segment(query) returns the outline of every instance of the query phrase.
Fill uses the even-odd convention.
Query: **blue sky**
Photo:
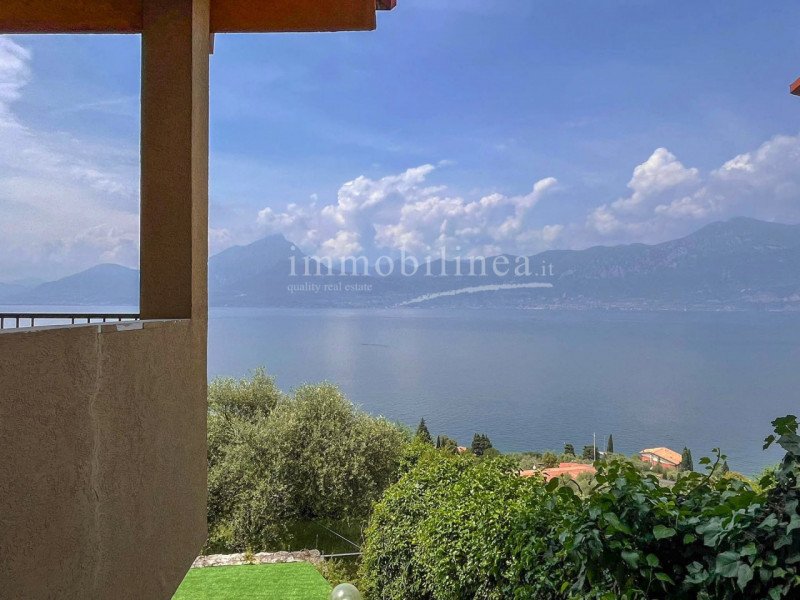
[[[218,36],[212,63],[212,252],[279,231],[312,253],[434,253],[442,247],[463,253],[534,252],[548,248],[663,240],[687,233],[711,221],[741,215],[791,222],[800,220],[800,99],[788,95],[788,85],[800,72],[796,40],[800,3],[779,0],[766,5],[740,1],[538,1],[503,3],[473,0],[401,0],[396,11],[380,14],[377,32],[301,35]],[[139,39],[135,37],[11,36],[0,42],[0,281],[33,276],[53,278],[102,262],[137,264]]]

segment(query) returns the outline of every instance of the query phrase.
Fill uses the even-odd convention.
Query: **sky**
[[[279,232],[308,252],[320,255],[395,255],[402,249],[418,255],[522,253],[634,242],[656,243],[685,235],[712,221],[741,216],[800,223],[800,98],[788,95],[788,84],[800,75],[797,29],[800,7],[796,0],[753,1],[543,0],[503,3],[480,0],[400,0],[397,10],[380,14],[377,32],[217,36],[211,63],[211,253]],[[138,264],[139,36],[0,36],[0,281],[58,278],[106,261],[134,267]]]

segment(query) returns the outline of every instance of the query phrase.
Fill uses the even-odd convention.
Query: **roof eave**
[[[246,33],[363,31],[376,29],[376,10],[390,10],[396,6],[396,0],[272,0],[268,3],[251,0],[211,0],[211,33]],[[0,33],[140,33],[142,29],[142,0],[72,0],[68,3],[61,0],[1,0],[0,5]]]

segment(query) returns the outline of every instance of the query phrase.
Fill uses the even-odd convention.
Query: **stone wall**
[[[320,551],[316,550],[301,550],[303,551],[264,553],[260,553],[249,555],[243,553],[223,555],[223,554],[200,556],[193,563],[192,568],[200,568],[222,566],[234,566],[256,564],[271,564],[300,562],[319,563],[323,561]]]

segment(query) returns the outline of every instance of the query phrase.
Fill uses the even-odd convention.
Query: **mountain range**
[[[467,260],[437,261],[419,267],[415,275],[403,275],[401,262],[366,265],[330,263],[307,256],[281,235],[268,236],[248,245],[231,247],[209,259],[209,291],[211,306],[362,307],[387,307],[406,305],[458,307],[585,308],[734,310],[739,309],[800,310],[800,225],[788,225],[738,217],[724,222],[713,223],[685,237],[655,245],[634,244],[576,250],[553,250],[525,258],[506,255],[488,258],[485,265]],[[0,283],[0,303],[8,305],[138,305],[139,271],[108,263],[56,281],[38,284]],[[414,269],[409,262],[406,273]]]

